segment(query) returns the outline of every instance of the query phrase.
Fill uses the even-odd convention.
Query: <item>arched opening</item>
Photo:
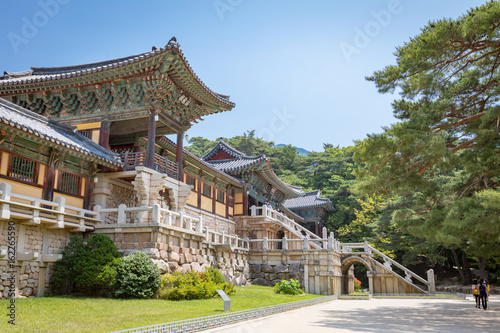
[[[341,286],[341,294],[350,294],[354,293],[355,289],[355,276],[361,283],[362,289],[369,289],[369,292],[372,293],[370,279],[371,265],[364,259],[358,256],[352,256],[347,258],[342,261],[341,269],[342,273]]]

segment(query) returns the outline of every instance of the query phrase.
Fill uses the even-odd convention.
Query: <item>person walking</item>
[[[479,291],[479,295],[480,303],[482,303],[484,311],[485,310],[487,309],[487,287],[483,279],[480,279],[480,281],[478,287]]]
[[[475,302],[476,308],[480,308],[479,297],[479,290],[477,280],[474,280],[473,283],[472,288],[472,292],[475,299]]]

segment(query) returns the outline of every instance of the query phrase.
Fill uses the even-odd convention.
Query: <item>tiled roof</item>
[[[0,98],[0,121],[7,125],[12,126],[46,140],[90,156],[95,158],[120,167],[122,164],[118,155],[100,146],[76,131],[76,128],[66,125],[60,123],[26,109]]]
[[[210,163],[205,161],[188,151],[184,149],[183,150],[183,154],[188,156],[193,160],[222,175],[226,177],[227,179],[239,184],[243,184],[242,180],[236,178],[228,174],[223,171],[216,168]],[[176,147],[176,143],[175,143],[167,137],[165,136],[164,136],[160,138],[157,138],[157,142],[159,141],[163,141],[169,144],[174,151]]]
[[[243,156],[248,156],[242,152],[241,152],[230,146],[221,138],[220,139],[216,146],[209,152],[202,157],[202,159],[206,161],[210,159],[220,150],[224,151],[226,153],[230,156],[234,158],[240,157]]]
[[[249,167],[258,163],[266,159],[265,155],[264,154],[257,156],[243,156],[233,159],[222,160],[208,161],[207,162],[217,169],[225,172],[234,173],[241,169]]]
[[[144,60],[148,58],[153,57],[171,50],[176,50],[192,76],[207,92],[218,100],[234,107],[235,104],[229,100],[230,96],[217,93],[211,90],[194,72],[180,48],[180,45],[174,36],[166,46],[159,48],[153,47],[151,51],[132,56],[92,63],[72,66],[43,68],[41,67],[33,67],[29,70],[21,72],[13,72],[15,73],[4,72],[4,75],[0,75],[0,86],[7,86],[56,80],[80,76],[121,67]]]
[[[323,206],[327,210],[333,210],[333,206],[330,199],[321,197],[320,190],[315,191],[307,192],[304,196],[290,199],[284,201],[283,206],[291,210],[295,209],[299,209],[319,207]]]

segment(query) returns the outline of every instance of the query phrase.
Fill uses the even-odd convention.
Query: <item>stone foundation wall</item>
[[[190,216],[195,217],[203,216],[203,225],[209,228],[210,230],[221,233],[223,232],[227,235],[236,235],[236,222],[214,214],[208,213],[202,210],[188,206],[185,206],[186,215]]]
[[[253,264],[250,265],[250,282],[254,284],[273,287],[282,280],[288,280],[293,279],[298,280],[302,288],[304,288],[304,268],[303,264],[299,263],[291,263],[284,265]]]
[[[141,250],[150,256],[155,264],[157,265],[163,274],[176,272],[183,273],[190,271],[204,272],[208,267],[213,267],[219,270],[227,281],[239,286],[247,285],[250,277],[250,270],[248,262],[248,254],[240,250],[235,250],[231,252],[221,252],[207,244],[203,244],[201,249],[188,248],[170,245],[166,249],[160,250],[153,248],[145,248]],[[124,255],[130,254],[137,250],[121,250],[120,252]]]
[[[8,298],[9,288],[11,282],[10,278],[12,274],[15,276],[15,284],[17,296],[24,297],[38,296],[50,294],[50,289],[48,284],[52,269],[54,264],[49,261],[42,261],[42,256],[47,260],[55,260],[42,255],[54,255],[59,254],[67,243],[71,233],[66,229],[48,229],[41,225],[30,226],[21,224],[20,221],[14,220],[15,234],[16,260],[11,268],[8,256],[0,258],[0,298]],[[0,224],[0,248],[4,250],[9,250],[8,245],[8,222],[3,220]]]

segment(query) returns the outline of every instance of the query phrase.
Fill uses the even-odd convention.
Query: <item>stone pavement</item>
[[[500,296],[492,295],[488,304],[488,310],[476,309],[472,297],[465,300],[417,299],[383,299],[361,300],[337,300],[322,304],[303,308],[275,315],[215,329],[208,330],[203,332],[234,333],[275,333],[284,332],[288,333],[309,332],[319,333],[328,332],[382,332],[386,333],[393,332],[465,332],[469,333],[478,332],[500,332]]]

